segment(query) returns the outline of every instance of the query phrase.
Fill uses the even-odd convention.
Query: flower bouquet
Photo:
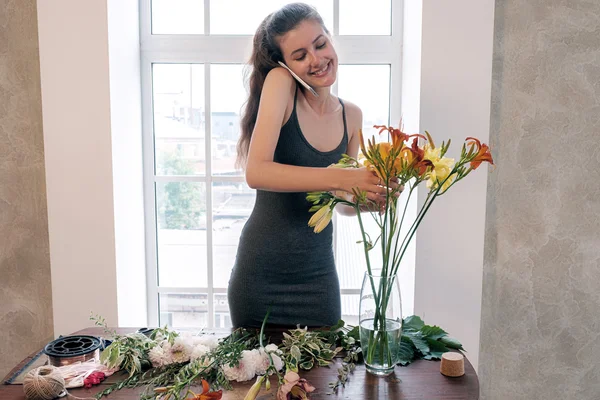
[[[340,168],[358,168],[365,167],[374,172],[380,179],[380,184],[388,188],[383,207],[366,198],[366,193],[355,189],[352,197],[343,192],[312,192],[307,194],[307,200],[313,204],[310,211],[314,213],[308,223],[317,234],[329,224],[335,207],[341,203],[356,209],[362,237],[359,242],[363,245],[367,268],[361,292],[360,317],[360,340],[367,370],[376,375],[388,375],[392,373],[402,346],[401,316],[399,287],[396,277],[400,263],[416,231],[433,202],[484,162],[494,164],[489,147],[475,138],[467,137],[458,160],[446,156],[451,141],[444,142],[437,148],[429,133],[409,135],[391,126],[376,126],[380,134],[387,133],[389,140],[378,143],[371,138],[366,145],[360,131],[360,147],[361,153],[357,159],[344,155],[340,161],[331,167]],[[429,191],[413,222],[405,221],[409,201],[419,185],[425,182]],[[378,235],[373,241],[366,231],[360,210],[368,210],[379,228]],[[373,266],[370,260],[370,254],[377,246],[382,253],[382,265]],[[397,199],[402,191],[407,197],[403,207],[398,207]],[[400,234],[404,223],[411,223],[405,234]]]

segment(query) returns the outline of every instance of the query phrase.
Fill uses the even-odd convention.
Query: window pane
[[[229,307],[226,293],[219,293],[214,295],[214,315],[215,313],[214,324],[215,328],[228,328],[232,327],[231,319],[229,311]]]
[[[387,124],[389,119],[390,77],[390,65],[340,65],[338,75],[338,94],[343,99],[347,99],[358,105],[363,111],[363,132],[365,140],[373,136],[378,139],[383,140],[373,126]],[[341,288],[360,289],[366,266],[365,257],[362,243],[358,244],[356,242],[362,240],[357,217],[347,217],[338,215],[336,226],[336,260]],[[372,216],[363,212],[362,217],[365,228],[373,240],[378,236],[379,228]],[[381,253],[374,250],[370,252],[371,265],[381,265]]]
[[[167,325],[173,328],[205,328],[208,324],[208,298],[207,294],[201,293],[163,293],[159,295],[159,326]]]
[[[156,184],[156,205],[159,285],[165,287],[207,287],[207,280],[206,188],[204,183],[192,182],[162,182]]]
[[[367,6],[365,0],[340,0],[340,14],[339,31],[340,35],[391,35],[391,0],[369,0]]]
[[[242,34],[254,34],[260,23],[266,16],[282,7],[283,5],[296,2],[292,0],[261,0],[260,2],[244,0],[211,0],[210,7],[211,11],[210,20],[210,26],[211,34],[223,34],[227,35]],[[331,33],[333,26],[333,0],[309,0],[304,2],[315,7],[323,19],[326,26]]]
[[[153,64],[153,107],[156,165],[156,175],[188,175],[205,173],[205,143],[204,134],[205,130],[204,103],[204,64]]]
[[[366,260],[362,243],[356,243],[362,239],[358,218],[354,216],[343,216],[338,214],[336,222],[336,262],[341,289],[361,289],[362,281],[366,268]],[[361,216],[366,231],[374,241],[378,235],[379,227],[369,213],[362,213]],[[382,257],[378,246],[369,252],[370,261],[372,268],[381,267],[382,263]]]
[[[350,295],[341,295],[342,320],[346,323],[346,326],[350,325],[357,326],[359,322],[359,312],[360,294],[352,294]]]
[[[213,265],[214,287],[219,288],[224,288],[228,286],[229,279],[234,262],[241,232],[254,206],[256,191],[250,188],[244,183],[219,182],[213,184],[213,257],[214,261]]]
[[[363,133],[365,140],[374,135],[378,138],[378,131],[372,125],[387,125],[389,120],[390,96],[390,65],[340,65],[338,72],[338,95],[343,99],[347,99],[360,107],[363,114]]]
[[[243,171],[235,168],[235,164],[237,152],[236,147],[240,132],[240,115],[243,104],[246,100],[247,94],[244,87],[243,74],[243,64],[211,64],[211,121],[212,171],[213,175],[242,175]]]
[[[151,9],[152,17],[152,34],[204,34],[204,0],[152,0],[152,5]]]

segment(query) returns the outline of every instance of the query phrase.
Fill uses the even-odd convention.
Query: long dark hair
[[[279,47],[278,38],[297,27],[300,23],[306,20],[312,20],[317,22],[328,32],[321,17],[313,7],[303,3],[292,3],[267,16],[260,24],[253,38],[253,50],[245,72],[249,95],[242,113],[240,138],[237,145],[237,166],[244,167],[247,159],[251,136],[256,122],[262,89],[266,76],[271,69],[279,66],[277,61],[283,61],[283,56]]]

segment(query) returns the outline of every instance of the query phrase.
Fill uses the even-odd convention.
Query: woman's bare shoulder
[[[282,67],[275,67],[268,72],[265,81],[265,85],[269,84],[271,85],[288,88],[293,86],[294,82],[293,78],[287,70]]]

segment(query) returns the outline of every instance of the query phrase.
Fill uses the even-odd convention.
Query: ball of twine
[[[51,400],[65,394],[65,381],[59,369],[53,366],[47,365],[33,369],[24,377],[23,387],[27,400]]]

